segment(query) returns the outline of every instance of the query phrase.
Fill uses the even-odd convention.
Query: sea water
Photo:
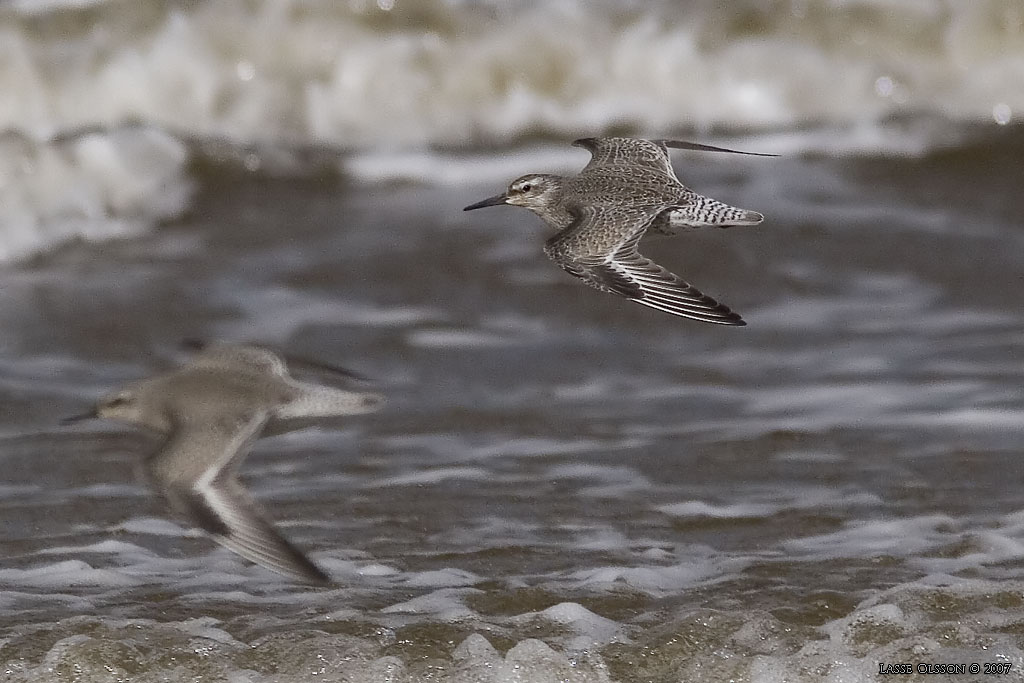
[[[936,680],[927,667],[978,664],[953,680],[1024,680],[1024,509],[1020,495],[1024,321],[1019,107],[1020,15],[1014,2],[945,3],[714,3],[222,2],[8,2],[0,10],[1,143],[0,396],[0,511],[0,679],[27,681],[835,681],[892,680],[884,666],[912,666],[899,680]],[[258,342],[358,371],[389,397],[382,412],[258,441],[241,476],[278,526],[337,580],[326,590],[295,585],[222,549],[165,508],[135,477],[138,464],[159,441],[115,424],[57,425],[113,386],[184,362],[183,338]],[[460,210],[526,171],[573,172],[588,158],[570,139],[609,131],[677,135],[784,156],[772,159],[673,152],[680,178],[699,191],[767,216],[757,228],[711,229],[643,242],[644,253],[741,313],[750,325],[737,330],[673,318],[583,286],[542,256],[546,227],[521,209]]]

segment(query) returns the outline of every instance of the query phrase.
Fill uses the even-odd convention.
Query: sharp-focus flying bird
[[[680,141],[615,138],[583,138],[572,143],[591,151],[592,159],[580,173],[572,178],[549,174],[529,174],[512,181],[506,192],[465,207],[464,211],[504,204],[526,207],[559,232],[545,243],[544,251],[557,265],[594,288],[617,294],[660,311],[705,322],[729,325],[745,325],[740,316],[638,252],[638,242],[650,230],[673,235],[676,228],[723,227],[761,224],[763,217],[761,213],[737,208],[694,192],[679,181],[670,163],[669,148],[769,156]]]

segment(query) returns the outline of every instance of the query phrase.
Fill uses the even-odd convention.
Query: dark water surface
[[[131,241],[76,245],[0,272],[0,394],[3,400],[0,554],[0,679],[14,681],[670,681],[871,681],[881,662],[1009,662],[1008,680],[1024,680],[1024,516],[1019,459],[1024,428],[1024,234],[1021,230],[1024,134],[1009,128],[1001,137],[917,159],[727,159],[680,154],[675,163],[683,180],[704,193],[767,215],[759,228],[702,231],[646,241],[644,252],[744,315],[748,328],[723,328],[674,318],[583,287],[542,256],[546,229],[526,211],[502,208],[463,214],[460,207],[501,190],[492,183],[462,188],[347,183],[334,177],[277,180],[214,167],[198,172],[199,196],[186,218]],[[186,337],[266,343],[372,376],[390,401],[381,413],[259,442],[243,473],[284,531],[338,579],[333,590],[301,588],[243,561],[169,518],[133,477],[133,462],[153,444],[113,424],[55,427],[110,387],[185,359],[178,342]]]

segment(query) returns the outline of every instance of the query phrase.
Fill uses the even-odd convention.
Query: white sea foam
[[[460,434],[440,434],[391,436],[383,437],[381,443],[389,448],[404,450],[423,450],[435,458],[437,462],[447,463],[498,458],[562,455],[599,450],[603,451],[634,448],[645,443],[642,439],[631,438],[587,439],[582,438],[561,440],[543,437],[511,437],[507,434],[498,433],[484,439],[469,439]],[[427,471],[423,476],[431,476]]]
[[[191,188],[184,170],[190,144],[253,169],[276,164],[284,170],[325,163],[366,181],[412,181],[451,185],[505,181],[526,168],[569,169],[586,156],[563,141],[618,129],[653,135],[685,132],[710,142],[790,154],[807,149],[843,153],[918,154],[959,143],[965,122],[1000,126],[1017,122],[1024,107],[1018,63],[1024,57],[1017,0],[963,3],[938,13],[925,4],[892,0],[840,3],[824,11],[797,0],[767,7],[755,0],[722,4],[567,0],[557,3],[445,2],[434,0],[328,3],[228,0],[185,4],[146,0],[129,3],[95,0],[17,0],[0,11],[0,92],[17,93],[0,104],[0,261],[23,257],[76,237],[97,239],[135,234],[184,211]],[[561,141],[509,154],[464,156],[458,150],[519,144],[540,137]]]
[[[1012,673],[999,679],[1019,681],[1024,654],[1015,635],[1020,623],[1020,583],[935,575],[889,587],[817,624],[787,622],[755,606],[658,611],[657,626],[629,626],[573,601],[565,601],[541,610],[487,619],[463,605],[472,590],[444,588],[386,608],[369,619],[348,608],[311,618],[307,610],[327,607],[306,591],[299,624],[290,624],[278,613],[289,605],[281,601],[273,614],[247,614],[242,630],[207,616],[179,621],[101,617],[64,617],[56,622],[8,629],[4,653],[25,652],[4,662],[11,683],[63,681],[61,672],[72,668],[82,683],[96,683],[118,676],[145,683],[200,677],[257,683],[295,683],[313,678],[326,681],[379,680],[408,683],[429,678],[446,683],[512,683],[518,681],[600,683],[629,680],[748,680],[754,683],[849,681],[867,683],[876,679],[879,662],[1010,662]],[[209,593],[201,601],[232,599],[239,605],[272,605],[274,598]],[[320,624],[357,623],[364,636],[319,630]],[[437,639],[425,663],[420,637]],[[502,656],[490,641],[497,637],[511,645]],[[792,607],[799,609],[802,601],[796,596]],[[453,630],[468,634],[452,639]]]
[[[135,556],[152,556],[152,552],[139,546],[129,543],[110,539],[105,541],[83,546],[53,546],[40,550],[38,554],[45,555],[49,554],[88,553]]]
[[[457,667],[451,679],[454,683],[517,683],[529,681],[539,683],[611,683],[612,679],[600,658],[595,656],[572,656],[558,652],[542,641],[535,639],[522,640],[508,650],[503,658],[482,635],[472,634],[457,647],[452,655]]]
[[[360,575],[365,576],[381,577],[386,576],[392,576],[398,573],[398,570],[390,566],[377,563],[371,563],[360,567],[358,571]]]
[[[688,501],[680,503],[659,506],[658,510],[666,514],[677,517],[706,517],[722,519],[736,519],[765,517],[775,513],[780,509],[777,505],[744,503],[724,505],[711,504],[704,501]]]
[[[561,146],[538,146],[501,153],[465,154],[424,150],[361,152],[345,157],[342,168],[347,174],[366,182],[424,182],[437,185],[456,186],[469,186],[490,183],[502,185],[524,173],[524,169],[541,169],[553,173],[567,173],[585,164],[588,155],[584,150]]]
[[[877,495],[861,491],[847,491],[821,487],[811,487],[796,490],[780,495],[780,491],[749,492],[741,491],[737,492],[738,497],[744,498],[743,502],[719,504],[701,500],[693,500],[661,505],[656,508],[659,512],[675,517],[686,518],[741,519],[765,518],[790,510],[800,510],[820,508],[837,509],[845,507],[868,505],[879,505],[882,501]],[[761,502],[757,499],[764,499],[771,502]]]
[[[182,537],[191,536],[197,537],[205,535],[201,531],[184,527],[170,520],[159,518],[133,518],[118,525],[116,529],[132,533],[162,536]]]
[[[796,539],[783,544],[787,550],[810,554],[817,558],[825,556],[836,557],[858,557],[891,554],[901,556],[925,553],[938,547],[950,539],[948,528],[954,524],[954,520],[946,515],[924,515],[911,518],[851,522],[841,531]]]
[[[407,332],[407,340],[410,345],[423,348],[466,349],[491,348],[499,348],[513,345],[522,341],[503,335],[483,331],[463,329],[420,329]]]
[[[805,560],[815,560],[886,555],[905,558],[908,563],[928,573],[955,573],[1001,563],[1019,561],[1024,555],[1024,540],[1020,537],[1024,528],[1017,514],[1010,514],[983,526],[944,515],[930,515],[849,522],[839,531],[784,541],[782,547],[788,556]]]
[[[656,596],[660,596],[721,580],[738,572],[750,564],[750,558],[720,556],[712,557],[693,548],[696,554],[690,554],[683,561],[676,564],[661,566],[606,566],[576,571],[570,576],[579,586],[591,588],[600,587],[627,586]]]
[[[187,206],[192,187],[183,170],[189,154],[184,145],[172,137],[153,129],[129,128],[105,132],[89,133],[56,143],[39,142],[14,134],[0,137],[0,261],[22,257],[74,238],[90,240],[135,235],[148,229],[158,222],[178,216]]]
[[[489,472],[483,468],[473,467],[447,467],[443,468],[436,468],[384,478],[368,483],[368,487],[408,486],[413,485],[435,484],[450,480],[483,480],[490,476]]]
[[[444,314],[436,309],[408,306],[380,307],[343,300],[333,296],[320,295],[281,286],[271,286],[255,290],[240,291],[233,282],[227,282],[210,293],[210,298],[239,308],[247,313],[242,321],[226,321],[216,326],[214,334],[224,338],[241,338],[259,328],[261,340],[284,342],[301,327],[322,321],[388,327],[406,326],[412,323],[443,319]]]
[[[474,612],[463,604],[464,596],[470,593],[474,589],[460,588],[442,588],[400,603],[384,607],[381,611],[386,614],[397,613],[429,614],[433,617],[445,621],[469,618],[473,616]]]
[[[517,620],[525,621],[535,616],[566,626],[579,634],[579,638],[573,640],[570,646],[574,649],[584,649],[597,644],[603,644],[615,641],[627,641],[630,639],[622,637],[622,625],[612,620],[601,616],[587,609],[578,603],[568,602],[563,602],[533,614],[518,615]]]
[[[550,467],[545,474],[545,478],[552,479],[578,479],[595,480],[609,483],[627,481],[638,479],[646,481],[645,477],[632,467],[616,465],[612,466],[582,462],[561,464]]]
[[[467,571],[451,568],[416,573],[409,577],[405,584],[410,587],[423,588],[447,588],[471,586],[482,581],[481,577]]]
[[[72,587],[95,587],[110,588],[134,585],[136,581],[120,571],[95,568],[80,560],[67,560],[34,567],[30,569],[0,569],[0,584],[26,586],[34,588],[65,589]]]
[[[793,1],[769,8],[753,0],[719,5],[658,2],[643,6],[610,2],[508,3],[407,0],[402,2],[283,4],[273,1],[219,0],[196,4],[95,2],[89,13],[79,12],[77,2],[19,3],[0,18],[0,35],[8,67],[0,71],[0,89],[22,94],[0,106],[0,127],[24,130],[40,137],[80,126],[141,120],[200,135],[221,135],[238,140],[317,140],[355,147],[510,140],[537,130],[562,135],[626,124],[645,129],[789,126],[809,121],[872,122],[912,110],[1003,126],[1024,109],[1017,64],[1024,50],[1017,38],[1021,21],[1015,0],[960,4],[939,12],[931,4],[894,1],[839,3],[826,9]],[[38,23],[61,13],[78,16],[61,31],[37,31]]]

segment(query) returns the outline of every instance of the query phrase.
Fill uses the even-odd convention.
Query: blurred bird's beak
[[[492,206],[502,205],[506,203],[508,198],[506,194],[502,193],[502,194],[497,195],[483,200],[465,207],[463,210],[466,211]]]
[[[386,401],[383,395],[377,394],[364,394],[361,399],[361,409],[367,412],[379,410],[384,405]]]
[[[64,418],[60,420],[60,425],[70,425],[82,421],[99,418],[98,417],[95,407],[89,412]]]

